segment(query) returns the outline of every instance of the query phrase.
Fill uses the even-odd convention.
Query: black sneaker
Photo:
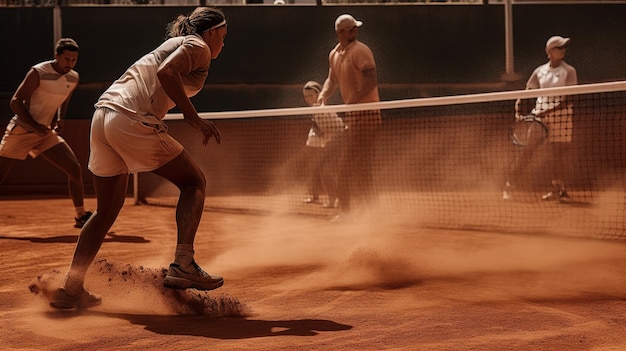
[[[64,288],[59,288],[52,296],[49,303],[51,307],[59,309],[76,309],[87,308],[97,306],[101,304],[102,300],[100,296],[89,292],[83,289],[81,292],[76,295],[69,295]]]
[[[202,270],[193,260],[192,265],[187,270],[183,270],[180,265],[173,263],[170,264],[167,274],[163,282],[163,287],[174,289],[183,289],[194,288],[200,290],[212,290],[221,287],[224,282],[223,278],[219,276],[213,276]]]
[[[79,218],[75,218],[75,222],[76,222],[74,226],[76,228],[82,228],[87,221],[92,215],[93,213],[89,211],[87,212],[85,212],[85,214]]]

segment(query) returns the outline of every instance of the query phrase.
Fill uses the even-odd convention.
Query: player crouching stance
[[[0,184],[4,181],[15,164],[20,160],[25,160],[29,155],[33,158],[40,156],[65,173],[68,179],[69,192],[75,209],[75,228],[81,228],[93,213],[84,210],[84,187],[81,166],[73,151],[61,136],[56,133],[62,129],[69,101],[79,82],[79,74],[73,69],[77,63],[79,50],[78,44],[71,38],[62,38],[56,42],[54,59],[34,65],[29,71],[11,99],[10,106],[15,115],[8,124],[0,145]]]
[[[181,15],[169,25],[169,39],[136,62],[103,93],[96,105],[91,127],[91,149],[89,167],[93,174],[97,200],[97,210],[81,231],[70,268],[65,277],[64,285],[53,294],[49,305],[62,309],[91,307],[101,303],[100,297],[85,290],[83,284],[87,270],[99,250],[107,232],[114,223],[124,203],[130,173],[150,171],[170,181],[180,189],[180,195],[176,211],[177,241],[174,261],[170,266],[163,283],[165,287],[179,289],[193,288],[210,291],[223,285],[224,278],[207,274],[194,260],[194,240],[203,211],[206,187],[204,174],[180,143],[168,134],[162,119],[171,108],[178,106],[187,122],[201,133],[204,146],[213,137],[220,143],[221,134],[212,122],[201,119],[189,98],[199,92],[204,86],[211,60],[217,58],[222,50],[227,29],[225,16],[220,10],[208,7],[198,7],[189,16]]]

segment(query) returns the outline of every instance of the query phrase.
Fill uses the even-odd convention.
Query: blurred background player
[[[571,160],[569,147],[572,141],[573,127],[573,103],[567,96],[547,96],[537,98],[534,107],[530,113],[541,119],[548,129],[548,139],[550,170],[552,189],[542,196],[542,200],[557,200],[563,203],[570,203],[571,199],[566,189],[566,183]],[[570,39],[559,36],[552,36],[546,42],[545,51],[549,60],[548,62],[537,67],[531,75],[526,84],[526,89],[535,89],[568,86],[577,84],[577,73],[574,67],[566,63],[564,59]],[[532,156],[532,151],[526,152],[511,167],[510,172],[511,176],[515,176],[521,171],[520,166],[526,162],[523,158]],[[516,105],[516,118],[522,118],[525,111],[522,111],[522,100],[517,100]],[[511,183],[507,181],[503,195],[503,200],[511,199]]]
[[[329,53],[329,73],[318,99],[319,104],[324,105],[339,87],[342,100],[346,104],[355,104],[375,102],[380,102],[378,89],[376,64],[373,53],[368,46],[357,40],[358,32],[363,23],[356,20],[352,15],[344,14],[338,17],[335,22],[335,31],[339,42]],[[346,125],[345,138],[341,159],[339,182],[339,202],[342,212],[347,213],[351,208],[351,198],[357,196],[364,206],[374,197],[372,177],[372,159],[374,151],[374,143],[382,122],[380,110],[350,111],[344,115],[343,120]]]
[[[86,273],[102,244],[104,237],[115,221],[124,203],[130,173],[150,171],[166,179],[178,187],[180,194],[176,210],[177,242],[174,260],[170,265],[163,282],[164,287],[178,289],[192,288],[210,290],[222,286],[224,278],[208,274],[194,261],[194,240],[203,211],[206,188],[206,180],[200,168],[184,149],[182,145],[168,134],[162,118],[176,105],[183,114],[185,121],[200,132],[204,146],[213,137],[220,143],[220,132],[212,122],[201,119],[190,99],[204,87],[211,61],[221,54],[227,32],[226,18],[220,10],[208,7],[198,7],[189,16],[181,15],[169,25],[167,40],[137,61],[100,96],[92,119],[89,167],[93,174],[97,198],[97,209],[81,231],[70,267],[65,277],[64,285],[51,296],[50,306],[62,309],[94,306],[101,303],[101,297],[85,290],[83,286]]]
[[[312,120],[312,125],[309,131],[306,143],[308,148],[309,160],[313,168],[310,187],[310,196],[304,200],[308,203],[320,203],[320,195],[324,190],[328,196],[327,200],[322,205],[327,208],[335,208],[338,204],[338,176],[339,164],[343,134],[345,127],[341,118],[335,113],[322,113],[318,114],[314,114]],[[305,100],[309,106],[317,105],[318,98],[321,91],[322,87],[317,81],[308,81],[303,88],[303,93]]]
[[[33,158],[40,156],[65,173],[68,179],[69,194],[75,208],[75,228],[81,228],[92,214],[84,209],[84,185],[81,166],[72,149],[58,133],[62,130],[69,101],[79,82],[79,74],[73,69],[77,63],[79,51],[78,43],[70,38],[62,38],[56,43],[54,59],[34,65],[28,72],[11,99],[10,106],[15,115],[8,124],[0,145],[0,184],[4,181],[15,164],[29,155]]]

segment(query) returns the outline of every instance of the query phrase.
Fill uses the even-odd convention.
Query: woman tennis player
[[[201,119],[189,98],[197,94],[204,86],[211,60],[217,58],[223,48],[227,27],[225,16],[220,10],[208,7],[198,7],[189,16],[181,15],[170,24],[168,32],[170,38],[136,62],[102,94],[97,103],[92,121],[89,168],[94,175],[94,182],[97,198],[97,209],[81,231],[70,268],[65,277],[64,285],[53,294],[50,303],[52,307],[63,309],[95,306],[101,303],[100,297],[85,290],[83,284],[87,270],[100,248],[106,234],[115,221],[124,203],[130,173],[150,171],[170,181],[180,189],[180,195],[176,211],[176,219],[178,235],[174,261],[170,266],[163,283],[165,287],[180,289],[193,288],[207,290],[218,288],[223,284],[223,278],[206,273],[194,260],[194,239],[203,211],[206,183],[203,173],[181,144],[171,137],[162,121],[167,111],[177,105],[188,123],[199,131],[205,145],[214,137],[220,143],[220,132],[212,123]]]

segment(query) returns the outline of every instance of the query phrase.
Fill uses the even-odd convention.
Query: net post
[[[513,13],[512,0],[506,0],[505,3],[505,59],[505,73],[501,75],[501,80],[509,85],[514,86],[517,82],[521,80],[521,75],[515,72],[514,63],[514,56],[513,21]]]

